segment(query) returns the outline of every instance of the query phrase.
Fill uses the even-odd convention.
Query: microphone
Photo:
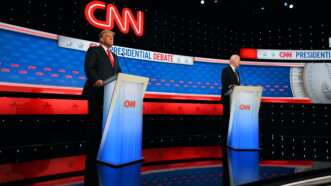
[[[127,64],[127,59],[123,59],[123,62],[126,68],[128,74],[129,72],[130,74],[129,68]],[[120,54],[122,58],[126,58],[123,52],[120,52],[122,53],[118,53]]]

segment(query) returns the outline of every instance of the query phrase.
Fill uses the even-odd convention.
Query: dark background
[[[140,10],[145,13],[145,33],[143,37],[136,37],[132,31],[127,34],[122,34],[115,28],[117,33],[116,40],[117,45],[142,49],[201,57],[222,58],[227,58],[234,53],[238,53],[240,47],[287,49],[328,49],[328,40],[331,31],[329,22],[330,12],[327,1],[271,0],[204,0],[205,4],[201,5],[200,0],[180,0],[176,1],[170,0],[116,0],[104,2],[114,3],[120,10],[125,7],[131,8],[133,12]],[[0,6],[0,21],[57,34],[96,41],[99,29],[94,28],[84,19],[84,9],[89,0],[21,0],[19,1],[7,1]],[[99,11],[98,17],[104,17],[103,13]],[[289,8],[289,4],[293,4],[293,9]],[[288,5],[284,5],[285,1]]]
[[[293,3],[294,9],[284,6],[285,0],[217,0],[205,0],[205,4],[201,5],[199,0],[179,0],[175,1],[153,0],[140,1],[136,0],[118,0],[114,2],[119,8],[128,7],[134,10],[141,10],[145,12],[145,33],[143,37],[136,37],[131,30],[127,35],[117,32],[116,41],[117,45],[142,49],[201,57],[222,58],[227,58],[232,54],[238,52],[241,47],[284,49],[328,49],[328,41],[331,31],[329,20],[330,15],[329,7],[325,1],[311,1],[287,0],[288,4]],[[262,104],[260,118],[262,149],[265,155],[275,159],[309,159],[330,160],[330,105],[308,105],[276,103],[272,104]],[[86,120],[86,116],[0,116],[0,163],[24,161],[35,159],[81,154],[85,152],[85,144],[86,128],[90,123]],[[96,41],[99,30],[88,24],[84,17],[84,6],[90,1],[82,0],[21,0],[1,2],[0,11],[0,21],[21,26],[67,36]],[[219,135],[223,117],[169,115],[161,116],[150,116],[144,116],[144,147],[204,145],[219,145]],[[80,96],[66,96],[8,93],[0,93],[0,96],[25,97],[36,97],[80,99]],[[147,99],[143,101],[173,102],[177,100],[151,100]],[[204,101],[200,103],[220,103]]]

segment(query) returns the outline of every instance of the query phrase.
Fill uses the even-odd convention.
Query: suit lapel
[[[100,51],[106,59],[106,61],[110,64],[111,64],[110,60],[106,52],[102,46],[99,46],[99,49]],[[114,59],[115,69],[117,68],[117,59],[114,53],[112,52],[111,52],[113,56]]]
[[[99,46],[99,50],[102,55],[109,61],[109,60],[108,56],[106,52],[102,46]]]
[[[237,83],[238,85],[240,82],[240,77],[238,73],[234,72],[231,66],[229,64],[229,68],[233,76],[233,77]],[[237,77],[238,74],[238,79]]]

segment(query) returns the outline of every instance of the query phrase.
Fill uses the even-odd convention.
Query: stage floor
[[[290,160],[266,159],[260,151],[237,151],[216,146],[210,146],[208,147],[176,147],[160,148],[144,149],[144,161],[137,163],[117,168],[101,164],[97,164],[97,176],[93,182],[93,185],[138,186],[138,185],[149,186],[197,186],[230,185],[238,185],[276,178],[285,179],[291,176],[323,169],[331,168],[331,162],[326,162],[310,160]],[[28,185],[40,186],[49,185],[84,186],[84,172],[82,170],[76,174],[60,174],[47,177],[40,179],[33,179],[37,182]],[[84,158],[80,160],[77,158],[75,162],[81,164]],[[38,166],[31,161],[30,167]]]

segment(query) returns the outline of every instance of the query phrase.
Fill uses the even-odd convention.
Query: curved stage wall
[[[3,23],[0,24],[0,91],[13,92],[45,93],[56,94],[80,95],[84,83],[86,79],[83,67],[85,51],[93,42],[52,34],[16,26]],[[113,50],[119,57],[120,64],[124,72],[149,77],[150,81],[145,98],[203,100],[212,100],[217,102],[220,98],[221,88],[220,77],[221,71],[227,64],[227,60],[212,59],[168,54],[114,46]],[[331,65],[327,64],[306,64],[310,68],[306,68],[304,63],[262,62],[249,62],[243,61],[240,70],[242,85],[260,85],[264,87],[263,96],[263,102],[313,103],[330,103],[328,89],[331,85],[323,84],[324,89],[312,86],[318,78],[308,79],[312,73],[318,74],[315,69],[326,69],[317,65]],[[323,75],[328,76],[326,71]]]

